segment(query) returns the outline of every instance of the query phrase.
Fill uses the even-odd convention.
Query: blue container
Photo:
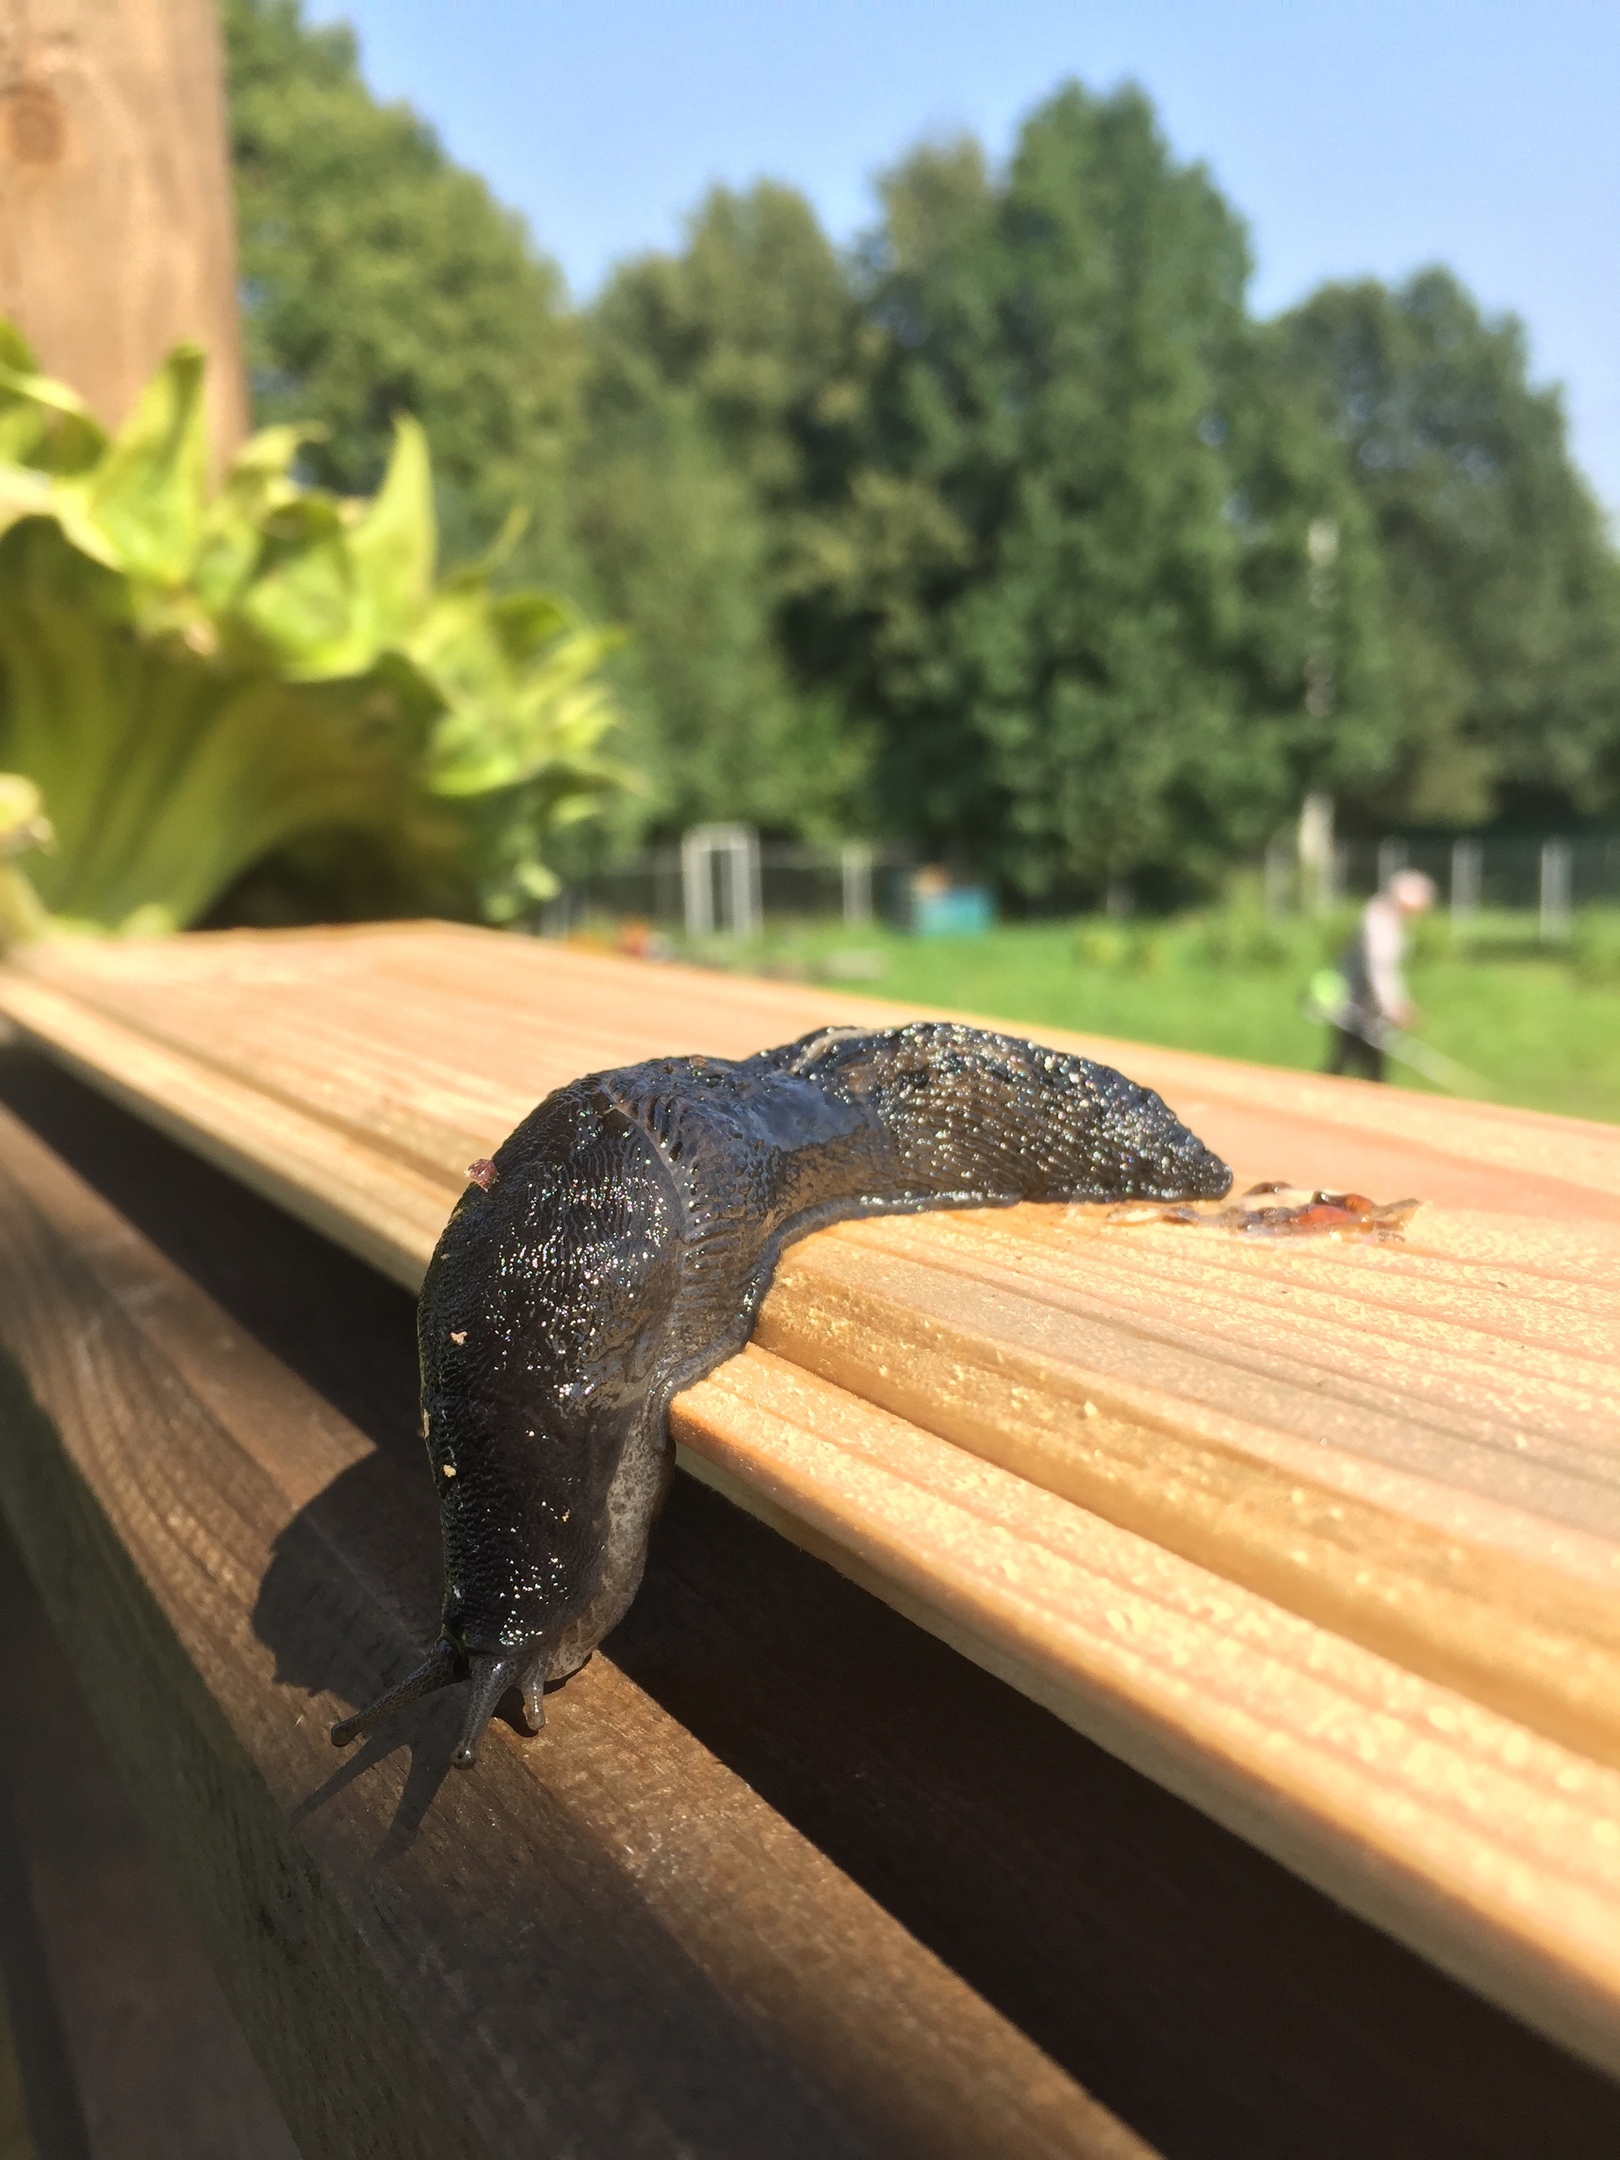
[[[995,917],[995,905],[992,893],[986,888],[960,887],[938,892],[915,893],[913,899],[912,927],[917,935],[925,937],[957,937],[982,935],[992,927]]]

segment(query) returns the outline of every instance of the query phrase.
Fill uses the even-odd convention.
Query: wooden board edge
[[[302,2092],[285,2009],[317,1962],[337,1972],[375,2067],[387,2065],[370,2089],[371,2099],[393,2094],[378,2128],[404,2155],[453,2155],[482,2160],[487,2152],[387,1989],[338,1894],[313,1868],[293,1823],[275,1801],[203,1678],[186,1662],[152,1589],[121,1542],[18,1363],[0,1351],[0,1407],[11,1442],[0,1504],[109,1749],[238,2018],[302,2149],[338,2160],[322,2100]],[[169,1760],[167,1805],[158,1803],[151,1743],[128,1729],[132,1715],[149,1728],[156,1702]],[[358,2122],[359,2102],[351,2095],[342,2129],[357,2154],[381,2154]],[[304,2070],[330,2091],[341,2067],[334,2057]],[[277,1890],[254,1916],[254,1882],[262,1878]],[[25,1446],[15,1444],[21,1428],[33,1428]]]
[[[0,1013],[24,1039],[109,1100],[413,1293],[418,1291],[434,1241],[415,1236],[402,1218],[390,1226],[369,1220],[307,1175],[319,1176],[333,1148],[333,1135],[322,1122],[285,1109],[283,1116],[307,1144],[295,1155],[275,1149],[261,1134],[261,1120],[268,1099],[246,1084],[209,1076],[209,1088],[219,1099],[212,1108],[196,1101],[196,1066],[188,1059],[66,999],[6,979],[0,969]],[[121,1050],[149,1069],[168,1069],[188,1107],[182,1108],[119,1073]]]
[[[1076,1731],[1479,1994],[1610,2076],[1620,2077],[1620,2025],[1613,2000],[1569,1967],[1520,1940],[1506,1956],[1501,1936],[1467,1907],[1438,1891],[1431,1879],[1365,1844],[1354,1842],[1245,1773],[1241,1767],[1192,1743],[1174,1727],[1116,1694],[1012,1653],[1007,1646],[932,1606],[862,1557],[682,1442],[676,1461],[688,1474],[1068,1724]]]

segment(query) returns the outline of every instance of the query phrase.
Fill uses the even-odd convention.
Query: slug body
[[[1044,1201],[1221,1197],[1231,1174],[1152,1094],[1107,1067],[959,1024],[919,1023],[875,1033],[835,1028],[739,1062],[679,1056],[580,1079],[550,1095],[473,1175],[431,1260],[418,1307],[424,1429],[442,1516],[446,1568],[442,1639],[418,1672],[332,1733],[340,1746],[413,1697],[465,1677],[473,1684],[459,1760],[466,1763],[502,1694],[516,1686],[537,1729],[544,1684],[577,1670],[633,1599],[674,1458],[666,1421],[670,1398],[745,1344],[784,1244],[830,1222],[873,1214]]]

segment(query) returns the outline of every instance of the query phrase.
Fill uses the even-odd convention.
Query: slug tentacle
[[[535,1663],[521,1684],[521,1691],[524,1717],[530,1734],[535,1734],[544,1728],[546,1721],[544,1701],[545,1674],[543,1664]]]
[[[335,1724],[331,1730],[332,1743],[340,1748],[363,1736],[377,1724],[408,1704],[465,1677],[465,1663],[448,1640],[441,1640],[423,1663],[364,1710]]]
[[[461,1767],[470,1767],[476,1759],[478,1742],[501,1700],[509,1689],[524,1686],[533,1661],[528,1655],[485,1653],[469,1657],[471,1688],[462,1734],[453,1755],[454,1762]],[[527,1714],[531,1698],[525,1688],[525,1709]]]
[[[457,1762],[472,1762],[480,1732],[508,1687],[519,1687],[531,1728],[543,1723],[543,1685],[574,1672],[627,1609],[640,1580],[650,1529],[670,1477],[669,1399],[746,1342],[784,1244],[824,1224],[869,1214],[1040,1201],[1219,1198],[1231,1174],[1152,1094],[1109,1068],[1010,1037],[951,1023],[919,1023],[873,1032],[833,1027],[749,1059],[669,1058],[582,1079],[548,1097],[474,1174],[437,1246],[418,1307],[425,1432],[445,1537],[444,1640],[414,1676],[332,1732],[340,1745],[428,1690],[468,1677],[473,1687]]]

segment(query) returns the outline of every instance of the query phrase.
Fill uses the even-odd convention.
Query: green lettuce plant
[[[208,486],[201,351],[178,347],[154,376],[126,427],[110,439],[70,389],[40,376],[22,340],[0,324],[0,773],[32,783],[27,863],[14,843],[6,853],[9,935],[25,921],[149,934],[195,922],[250,865],[318,836],[361,835],[393,863],[399,888],[495,921],[510,919],[556,889],[538,851],[546,833],[595,809],[606,792],[634,782],[603,750],[615,714],[599,670],[613,639],[540,592],[497,593],[490,580],[499,556],[439,579],[428,444],[413,420],[398,421],[388,470],[375,499],[351,501],[299,483],[293,468],[306,430],[270,427],[247,442],[215,493]]]
[[[38,788],[22,775],[0,773],[0,951],[8,944],[42,934],[49,924],[35,889],[14,858],[34,849],[53,845],[54,833],[44,815]]]

